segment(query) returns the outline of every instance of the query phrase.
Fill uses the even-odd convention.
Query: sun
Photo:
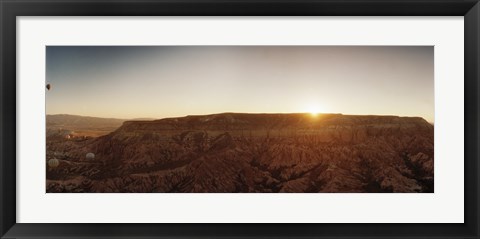
[[[316,116],[319,114],[320,114],[321,110],[319,106],[317,105],[310,105],[312,106],[308,107],[307,112],[308,112],[313,116],[315,117]]]

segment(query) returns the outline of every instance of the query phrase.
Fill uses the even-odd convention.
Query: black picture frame
[[[0,112],[0,156],[0,238],[173,238],[323,238],[479,238],[479,165],[478,161],[479,143],[479,85],[480,5],[478,0],[351,0],[260,0],[256,1],[246,0],[115,0],[108,1],[69,0],[0,0],[1,25],[0,30],[1,51]],[[465,218],[464,223],[450,224],[311,224],[89,224],[40,224],[16,223],[16,57],[16,16],[155,16],[157,15],[174,16],[362,16],[464,16],[465,76],[464,83],[465,89],[465,126],[464,130],[465,154],[465,171],[464,198]]]

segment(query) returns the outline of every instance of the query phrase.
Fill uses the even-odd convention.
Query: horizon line
[[[176,116],[161,117],[163,118],[153,117],[142,117],[128,118],[106,117],[99,116],[83,115],[63,113],[51,114],[46,114],[46,116],[56,116],[61,115],[81,117],[97,118],[108,119],[121,120],[130,121],[147,119],[154,120],[168,119],[177,118],[181,118],[195,116],[208,116],[226,114],[249,114],[253,115],[282,114],[297,114],[320,115],[334,115],[357,116],[375,116],[392,117],[415,118],[420,118],[432,124],[434,123],[434,121],[430,121],[420,116],[410,116],[400,115],[384,114],[386,115],[380,114],[350,114],[338,113],[329,112],[331,113],[321,112],[293,112],[283,113],[279,112],[275,113],[269,112],[271,113],[260,113],[232,112],[223,112],[219,113],[197,114],[190,115]]]

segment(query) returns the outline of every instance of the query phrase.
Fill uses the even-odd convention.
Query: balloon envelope
[[[58,159],[54,158],[52,160],[51,158],[48,162],[49,167],[54,168],[58,167],[60,163]]]
[[[51,84],[47,84],[46,86],[47,90],[50,90],[51,88]]]
[[[86,156],[87,159],[92,160],[96,157],[95,156],[93,153],[87,153]]]

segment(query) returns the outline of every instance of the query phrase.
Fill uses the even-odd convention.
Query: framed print
[[[348,2],[306,1],[237,2],[233,1],[99,1],[2,1],[1,155],[1,238],[189,237],[293,237],[478,238],[478,109],[479,1],[433,1],[356,1]]]

